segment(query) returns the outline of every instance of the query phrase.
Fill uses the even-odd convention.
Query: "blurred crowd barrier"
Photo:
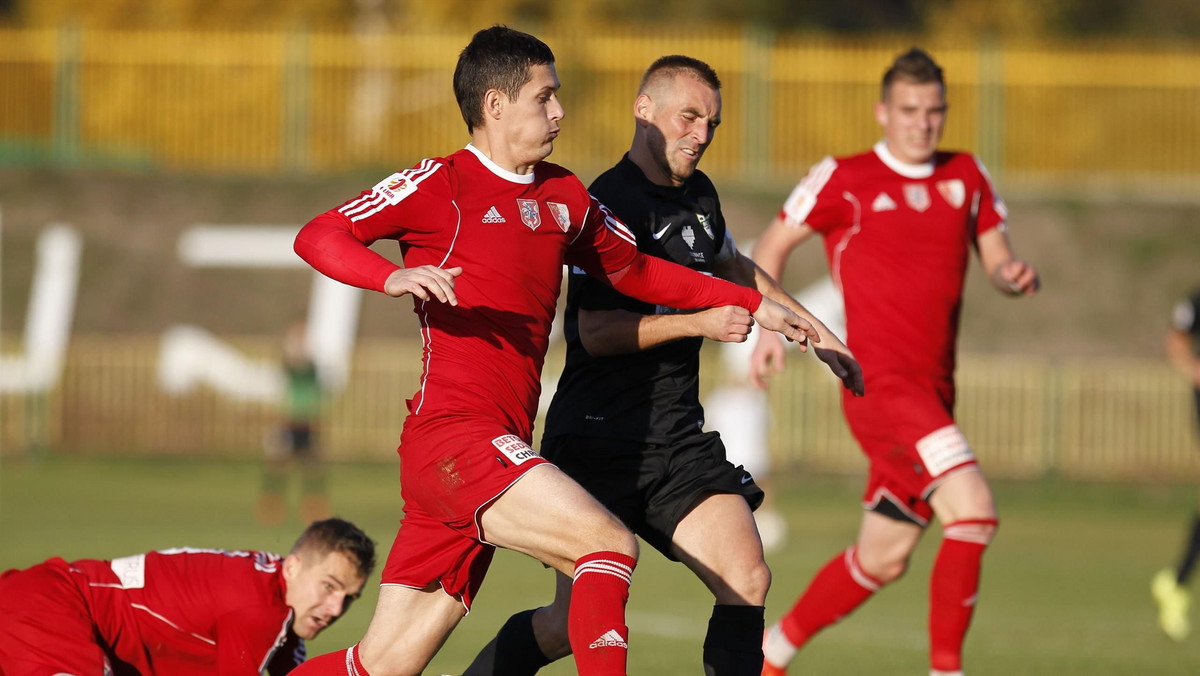
[[[1200,463],[1191,389],[1163,362],[1139,360],[1079,360],[1056,362],[1025,357],[966,356],[960,360],[958,421],[991,476],[1017,478],[1053,476],[1098,480],[1195,480]],[[279,413],[274,405],[233,400],[202,387],[185,395],[172,395],[159,388],[156,373],[159,345],[156,338],[76,336],[72,342],[61,384],[47,395],[0,394],[0,455],[8,457],[46,453],[146,456],[199,455],[254,457],[264,453],[264,437],[274,431]],[[329,459],[393,461],[407,400],[418,386],[421,345],[414,341],[360,341],[347,388],[328,395],[317,442]],[[841,417],[839,384],[811,357],[791,353],[789,368],[772,386],[769,439],[772,453],[783,467],[828,473],[858,473],[866,466]],[[238,343],[250,354],[270,355],[276,339]],[[561,354],[550,354],[545,376],[554,378],[561,367]],[[705,373],[707,390],[721,374],[715,357]]]
[[[0,31],[0,163],[64,166],[108,166],[189,172],[260,174],[306,174],[407,167],[423,157],[446,154],[469,140],[452,93],[451,73],[468,33],[385,34],[132,32],[67,29]],[[983,43],[966,46],[925,44],[946,69],[951,116],[944,146],[976,150],[1007,190],[1149,193],[1186,197],[1200,185],[1200,49],[1146,44],[1080,43],[1031,47]],[[631,104],[642,70],[659,55],[682,53],[705,59],[717,69],[724,84],[724,123],[704,165],[707,172],[731,182],[792,184],[823,155],[857,152],[880,135],[871,113],[883,69],[911,43],[907,38],[851,42],[741,28],[676,32],[632,30],[542,34],[555,51],[567,114],[553,159],[589,178],[605,168],[629,145]]]

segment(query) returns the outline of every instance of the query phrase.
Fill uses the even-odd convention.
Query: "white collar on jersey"
[[[534,181],[534,172],[522,175],[507,170],[501,167],[485,155],[472,144],[468,143],[466,149],[473,153],[487,169],[499,177],[508,181],[521,184],[532,184]]]
[[[907,178],[916,179],[927,178],[933,174],[934,166],[933,161],[915,165],[906,163],[895,157],[887,147],[885,140],[879,140],[872,149],[884,164],[897,173]]]

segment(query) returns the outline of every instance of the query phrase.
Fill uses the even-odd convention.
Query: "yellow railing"
[[[960,363],[958,421],[991,476],[1032,477],[1054,474],[1074,478],[1191,480],[1200,467],[1191,390],[1163,362],[1138,360],[1080,360],[1053,362],[1040,358],[966,356]],[[252,456],[262,453],[264,435],[273,427],[276,412],[273,406],[232,401],[203,388],[181,397],[163,392],[156,383],[157,338],[76,337],[71,345],[62,384],[46,397],[0,395],[0,454],[7,456],[41,452],[137,455],[206,454]],[[396,341],[364,341],[356,351],[347,389],[329,398],[321,426],[322,448],[331,459],[392,460],[406,408],[405,401],[417,388],[420,344]],[[838,387],[826,370],[810,358],[793,354],[788,370],[771,388],[770,447],[781,464],[821,472],[860,472],[866,466],[842,419]],[[250,354],[268,355],[275,345],[275,339],[240,341],[237,346]],[[547,375],[557,374],[562,354],[553,351],[545,366]],[[718,373],[714,353],[704,386],[711,387]]]
[[[468,33],[357,35],[350,34],[145,32],[60,29],[0,31],[0,160],[35,163],[120,165],[191,172],[322,173],[361,169],[390,169],[459,148],[468,140],[451,91],[451,72]],[[945,146],[975,149],[1007,188],[1053,189],[1152,190],[1184,196],[1200,186],[1200,49],[1098,44],[1035,47],[986,43],[973,46],[926,44],[948,72],[951,115]],[[555,50],[567,115],[554,157],[586,178],[607,167],[627,148],[631,130],[630,105],[641,71],[658,55],[684,52],[710,61],[724,82],[724,123],[704,165],[707,171],[730,182],[790,184],[822,155],[850,153],[871,144],[879,133],[870,111],[884,67],[913,41],[897,38],[859,44],[733,28],[683,33],[641,30],[549,33],[543,36]]]

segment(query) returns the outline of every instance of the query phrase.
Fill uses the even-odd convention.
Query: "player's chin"
[[[310,617],[305,619],[300,625],[293,627],[293,631],[301,638],[308,640],[316,637],[328,624]]]

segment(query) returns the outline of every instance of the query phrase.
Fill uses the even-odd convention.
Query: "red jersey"
[[[869,152],[845,158],[827,158],[816,164],[786,200],[781,214],[790,224],[805,224],[823,235],[831,276],[844,297],[846,320],[846,343],[858,359],[868,380],[887,374],[952,380],[963,285],[972,247],[978,236],[992,228],[1005,228],[1006,208],[994,191],[987,172],[977,158],[968,153],[938,152],[930,163],[910,166],[893,157],[882,140]]]
[[[281,556],[260,552],[189,549],[171,549],[112,560],[80,560],[68,564],[57,558],[23,571],[10,571],[2,580],[8,605],[18,604],[22,607],[6,609],[4,633],[31,659],[38,653],[53,663],[60,656],[99,643],[101,649],[113,658],[116,673],[127,673],[128,666],[145,675],[196,676],[253,676],[269,668],[272,675],[284,674],[305,660],[304,642],[290,631],[293,614],[286,601]],[[70,616],[91,619],[74,632],[66,622],[55,636],[36,629]]]
[[[423,372],[420,389],[409,402],[410,420],[440,416],[475,416],[498,422],[528,442],[540,392],[540,377],[565,263],[606,280],[623,293],[669,307],[692,308],[737,304],[755,311],[762,298],[758,292],[703,276],[637,252],[634,236],[595,199],[572,173],[550,162],[540,162],[530,174],[518,175],[500,167],[470,145],[445,158],[426,159],[410,170],[396,173],[349,202],[314,219],[297,235],[296,252],[316,269],[338,281],[380,291],[396,266],[364,246],[381,239],[397,239],[406,266],[463,267],[454,285],[458,306],[413,298],[423,337]]]

